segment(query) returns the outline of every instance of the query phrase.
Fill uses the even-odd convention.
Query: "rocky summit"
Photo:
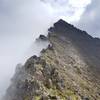
[[[54,24],[54,26],[49,28],[48,31],[48,37],[46,37],[42,35],[40,37],[41,41],[49,41],[50,43],[47,48],[42,50],[40,55],[39,57],[35,56],[35,55],[29,58],[24,65],[19,64],[17,65],[16,72],[13,78],[12,77],[12,82],[10,86],[7,90],[6,97],[5,95],[4,100],[100,100],[100,39],[98,38],[94,38],[84,31],[82,31],[62,20],[60,20]]]

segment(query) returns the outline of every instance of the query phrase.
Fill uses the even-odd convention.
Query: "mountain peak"
[[[73,25],[72,25],[65,21],[61,19],[59,20],[55,23],[54,23],[53,27],[51,27],[48,29],[49,33],[53,34],[53,33],[68,37],[69,38],[72,40],[77,40],[80,39],[78,40],[83,39],[88,40],[89,38],[89,40],[93,39],[93,37],[89,35],[86,31],[83,31],[77,28]]]
[[[50,27],[49,31],[53,32],[54,31],[59,31],[57,32],[64,31],[66,29],[72,29],[74,26],[68,23],[62,19],[58,20],[56,23],[55,22],[53,27]]]
[[[72,25],[62,19],[60,19],[53,25],[59,25],[57,24],[65,26],[64,25],[66,26],[67,25],[71,26]]]

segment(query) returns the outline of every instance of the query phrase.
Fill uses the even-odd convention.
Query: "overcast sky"
[[[100,39],[100,22],[99,24],[100,18],[100,0],[92,0],[92,3],[89,5],[87,7],[85,11],[82,16],[81,15],[80,21],[77,22],[77,26],[82,29],[85,30],[90,34],[95,37],[99,37]]]
[[[53,23],[54,22],[61,18],[67,21],[68,22],[76,24],[79,27],[88,31],[89,33],[90,34],[94,36],[100,36],[99,31],[100,33],[100,26],[99,22],[100,18],[99,16],[100,2],[99,0],[54,0],[0,0],[0,74],[1,72],[0,79],[0,94],[1,92],[2,94],[7,87],[7,83],[9,86],[10,79],[12,76],[14,72],[16,64],[23,61],[23,60],[27,55],[31,56],[30,55],[38,53],[42,47],[47,45],[47,44],[39,46],[38,47],[36,43],[34,43],[34,41],[39,35],[40,34],[47,34],[47,30]],[[30,54],[26,53],[28,52],[32,52]],[[31,47],[31,51],[30,49]]]

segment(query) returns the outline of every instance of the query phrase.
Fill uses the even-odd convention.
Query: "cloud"
[[[99,12],[100,6],[100,0],[92,0],[92,3],[89,5],[88,5],[86,10],[82,16],[79,22],[77,22],[77,26],[82,29],[85,30],[90,34],[95,37],[100,37],[100,22],[99,24],[100,18],[100,10]]]
[[[5,90],[8,86],[11,78],[13,76],[16,65],[18,63],[22,62],[24,58],[24,62],[27,58],[27,57],[31,56],[34,54],[38,54],[42,48],[43,48],[48,45],[46,44],[39,46],[39,43],[37,48],[36,49],[37,44],[34,44],[34,40],[40,35],[38,34],[47,34],[47,30],[49,26],[50,26],[52,22],[50,13],[47,11],[46,7],[43,3],[38,0],[17,0],[0,0],[0,62],[0,97],[3,93],[4,95]],[[30,54],[27,54],[28,51],[30,51]]]
[[[78,21],[85,10],[86,6],[91,3],[91,0],[40,0],[43,1],[45,4],[46,2],[46,6],[47,4],[50,10],[53,14],[53,16],[56,16],[56,18],[61,18],[67,21],[68,22],[77,22]]]
[[[13,35],[18,34],[16,35],[21,35],[25,34],[29,36],[29,35],[33,35],[35,38],[37,34],[38,36],[38,33],[46,34],[45,33],[43,33],[47,31],[43,31],[48,27],[48,23],[49,24],[51,20],[51,16],[50,14],[46,9],[46,8],[43,3],[42,3],[38,0],[33,0],[35,1],[31,0],[30,1],[24,0],[0,0],[1,1],[0,8],[1,6],[0,13],[0,34],[6,34]],[[45,19],[49,20],[47,21],[45,21]],[[45,25],[44,23],[45,22]]]

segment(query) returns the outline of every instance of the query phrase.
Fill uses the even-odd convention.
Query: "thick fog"
[[[43,34],[47,35],[47,29],[56,21],[60,18],[61,18],[69,22],[77,22],[80,20],[81,16],[84,12],[86,9],[87,5],[91,3],[91,0],[0,0],[0,97],[2,96],[9,85],[10,84],[10,80],[14,73],[16,65],[19,63],[24,63],[27,58],[35,54],[37,54],[38,55],[41,49],[46,47],[49,44],[47,43],[43,43],[41,42],[37,44],[38,43],[34,42],[37,37],[41,34]]]
[[[99,37],[100,39],[100,22],[99,24],[100,18],[100,13],[99,8],[100,10],[100,0],[92,0],[92,3],[89,5],[87,7],[85,11],[78,22],[77,23],[76,25],[80,28],[87,31],[88,33],[95,37]]]

